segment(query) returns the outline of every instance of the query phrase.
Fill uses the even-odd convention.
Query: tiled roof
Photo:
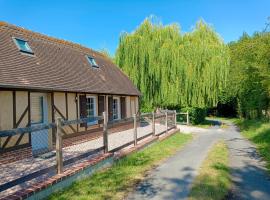
[[[116,94],[129,95],[140,95],[140,93],[126,75],[108,58],[104,55],[91,49],[66,41],[53,38],[5,23],[0,22],[0,88],[14,88],[33,89],[51,91],[85,92],[90,93]],[[28,55],[19,51],[12,38],[20,38],[27,41],[35,55]],[[93,57],[100,68],[92,68],[85,56],[87,55]]]

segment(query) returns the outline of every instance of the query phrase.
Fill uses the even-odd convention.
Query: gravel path
[[[232,194],[229,199],[263,200],[270,199],[270,181],[268,176],[265,171],[264,164],[259,158],[253,145],[242,137],[236,127],[230,124],[228,129],[221,129],[217,126],[202,131],[201,128],[182,126],[179,127],[182,132],[193,132],[195,136],[194,140],[185,146],[182,150],[151,172],[147,178],[135,188],[135,192],[128,194],[130,195],[126,198],[130,200],[155,199],[187,199],[192,182],[196,176],[199,168],[212,145],[220,139],[224,139],[229,148],[230,156],[230,165],[232,172],[232,179],[234,183]]]

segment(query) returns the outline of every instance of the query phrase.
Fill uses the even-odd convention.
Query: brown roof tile
[[[108,58],[102,54],[86,47],[66,41],[53,38],[5,23],[0,22],[0,87],[34,89],[54,91],[86,92],[91,93],[117,94],[128,95],[140,95],[140,93],[125,74]],[[27,55],[19,51],[12,38],[13,36],[27,40],[35,55]],[[100,68],[92,68],[86,59],[86,55],[92,56],[96,61]]]

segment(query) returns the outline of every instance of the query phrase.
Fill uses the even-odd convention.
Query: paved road
[[[230,153],[230,165],[232,172],[232,178],[235,184],[233,188],[233,192],[229,199],[264,200],[270,200],[270,181],[268,176],[265,171],[264,164],[259,158],[253,145],[246,140],[242,138],[236,127],[230,124],[230,127],[226,130],[219,129],[218,126],[206,130],[195,128],[189,128],[185,126],[181,127],[182,131],[188,132],[189,130],[195,133],[195,139],[175,155],[151,172],[147,178],[140,184],[136,187],[135,191],[126,198],[130,200],[155,199],[186,199],[188,195],[192,182],[197,175],[197,171],[212,145],[220,139],[224,139],[228,145]]]
[[[225,140],[229,148],[230,154],[230,166],[232,173],[232,179],[234,183],[233,194],[229,199],[237,200],[241,199],[248,200],[270,200],[270,176],[266,172],[265,163],[258,155],[256,151],[255,146],[241,136],[236,127],[231,124],[229,129],[224,135]]]

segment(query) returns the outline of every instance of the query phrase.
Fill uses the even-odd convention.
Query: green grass
[[[227,146],[224,142],[218,142],[210,151],[207,157],[203,163],[200,170],[198,175],[193,183],[189,196],[189,200],[221,200],[225,198],[229,191],[231,187],[231,182],[229,169],[228,164],[228,158],[229,154]]]
[[[262,120],[252,120],[234,119],[233,122],[240,128],[241,132],[242,135],[251,141],[255,144],[259,153],[264,159],[267,163],[267,168],[270,174],[270,122],[268,121],[269,122]]]
[[[123,199],[127,193],[127,192],[131,191],[135,184],[142,180],[146,173],[146,172],[165,159],[172,155],[189,141],[193,138],[191,135],[180,134],[178,133],[167,139],[156,143],[148,147],[143,150],[130,155],[122,159],[115,163],[112,167],[102,171],[96,173],[92,176],[80,181],[76,182],[66,189],[65,189],[50,196],[49,199],[53,200],[57,199],[66,200],[70,199],[74,200],[81,199],[81,200],[88,199],[98,200],[109,199],[114,199],[116,200]]]
[[[211,120],[207,120],[207,119],[203,122],[202,122],[199,124],[194,125],[194,126],[202,128],[211,128],[209,127],[214,126],[214,124]]]

